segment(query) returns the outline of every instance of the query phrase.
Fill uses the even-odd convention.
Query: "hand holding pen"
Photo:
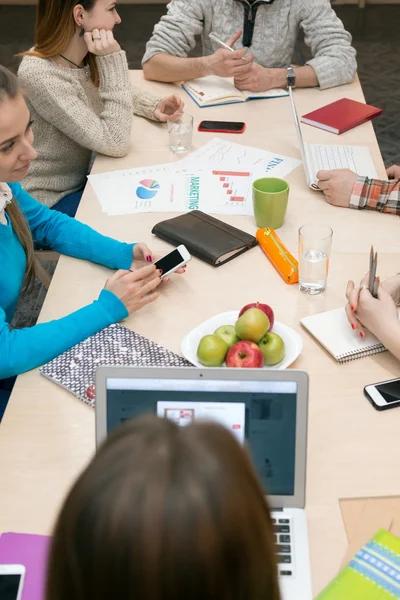
[[[366,330],[368,330],[380,339],[386,330],[392,328],[398,321],[397,310],[390,279],[380,285],[380,278],[376,277],[377,259],[377,255],[371,246],[370,257],[370,267],[369,271],[362,280],[359,286],[355,286],[354,281],[349,281],[346,290],[346,297],[348,302],[345,308],[346,314],[351,327],[357,332],[363,340],[366,335]]]
[[[248,73],[252,66],[254,58],[252,54],[248,54],[248,48],[243,48],[239,50],[233,50],[233,46],[243,33],[240,29],[225,43],[218,38],[214,32],[210,33],[209,37],[222,47],[214,53],[204,58],[208,64],[209,69],[213,75],[217,75],[221,77],[238,77]]]

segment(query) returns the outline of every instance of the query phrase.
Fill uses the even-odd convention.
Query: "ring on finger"
[[[360,287],[360,294],[362,290],[368,290],[369,292],[369,287],[364,285]]]

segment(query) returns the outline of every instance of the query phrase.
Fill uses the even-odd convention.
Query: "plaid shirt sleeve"
[[[356,181],[353,187],[349,204],[350,208],[375,210],[395,214],[400,216],[400,179],[388,181],[384,181],[376,179],[370,179],[366,177],[357,177]]]

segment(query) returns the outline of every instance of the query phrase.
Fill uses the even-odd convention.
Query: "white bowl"
[[[218,327],[225,325],[234,325],[238,317],[239,311],[228,311],[230,312],[221,313],[203,322],[189,332],[181,342],[181,351],[185,358],[195,365],[201,368],[207,368],[199,362],[197,356],[197,348],[202,337],[209,334],[213,334]],[[297,358],[300,354],[303,346],[303,342],[301,336],[293,329],[279,322],[275,321],[272,331],[280,336],[284,340],[286,352],[284,359],[278,364],[271,366],[264,365],[264,369],[284,369],[290,366]]]

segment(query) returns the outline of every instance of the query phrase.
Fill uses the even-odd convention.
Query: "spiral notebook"
[[[344,308],[341,308],[306,317],[300,320],[301,325],[339,362],[343,363],[370,355],[379,353],[386,350],[383,344],[375,337],[371,333],[367,333],[365,339],[361,339],[358,333],[352,330],[346,316]]]
[[[82,401],[94,408],[95,402],[95,373],[97,368],[101,366],[184,367],[193,367],[192,363],[162,346],[119,324],[113,324],[88,338],[41,367],[40,373],[62,387],[69,391]]]

